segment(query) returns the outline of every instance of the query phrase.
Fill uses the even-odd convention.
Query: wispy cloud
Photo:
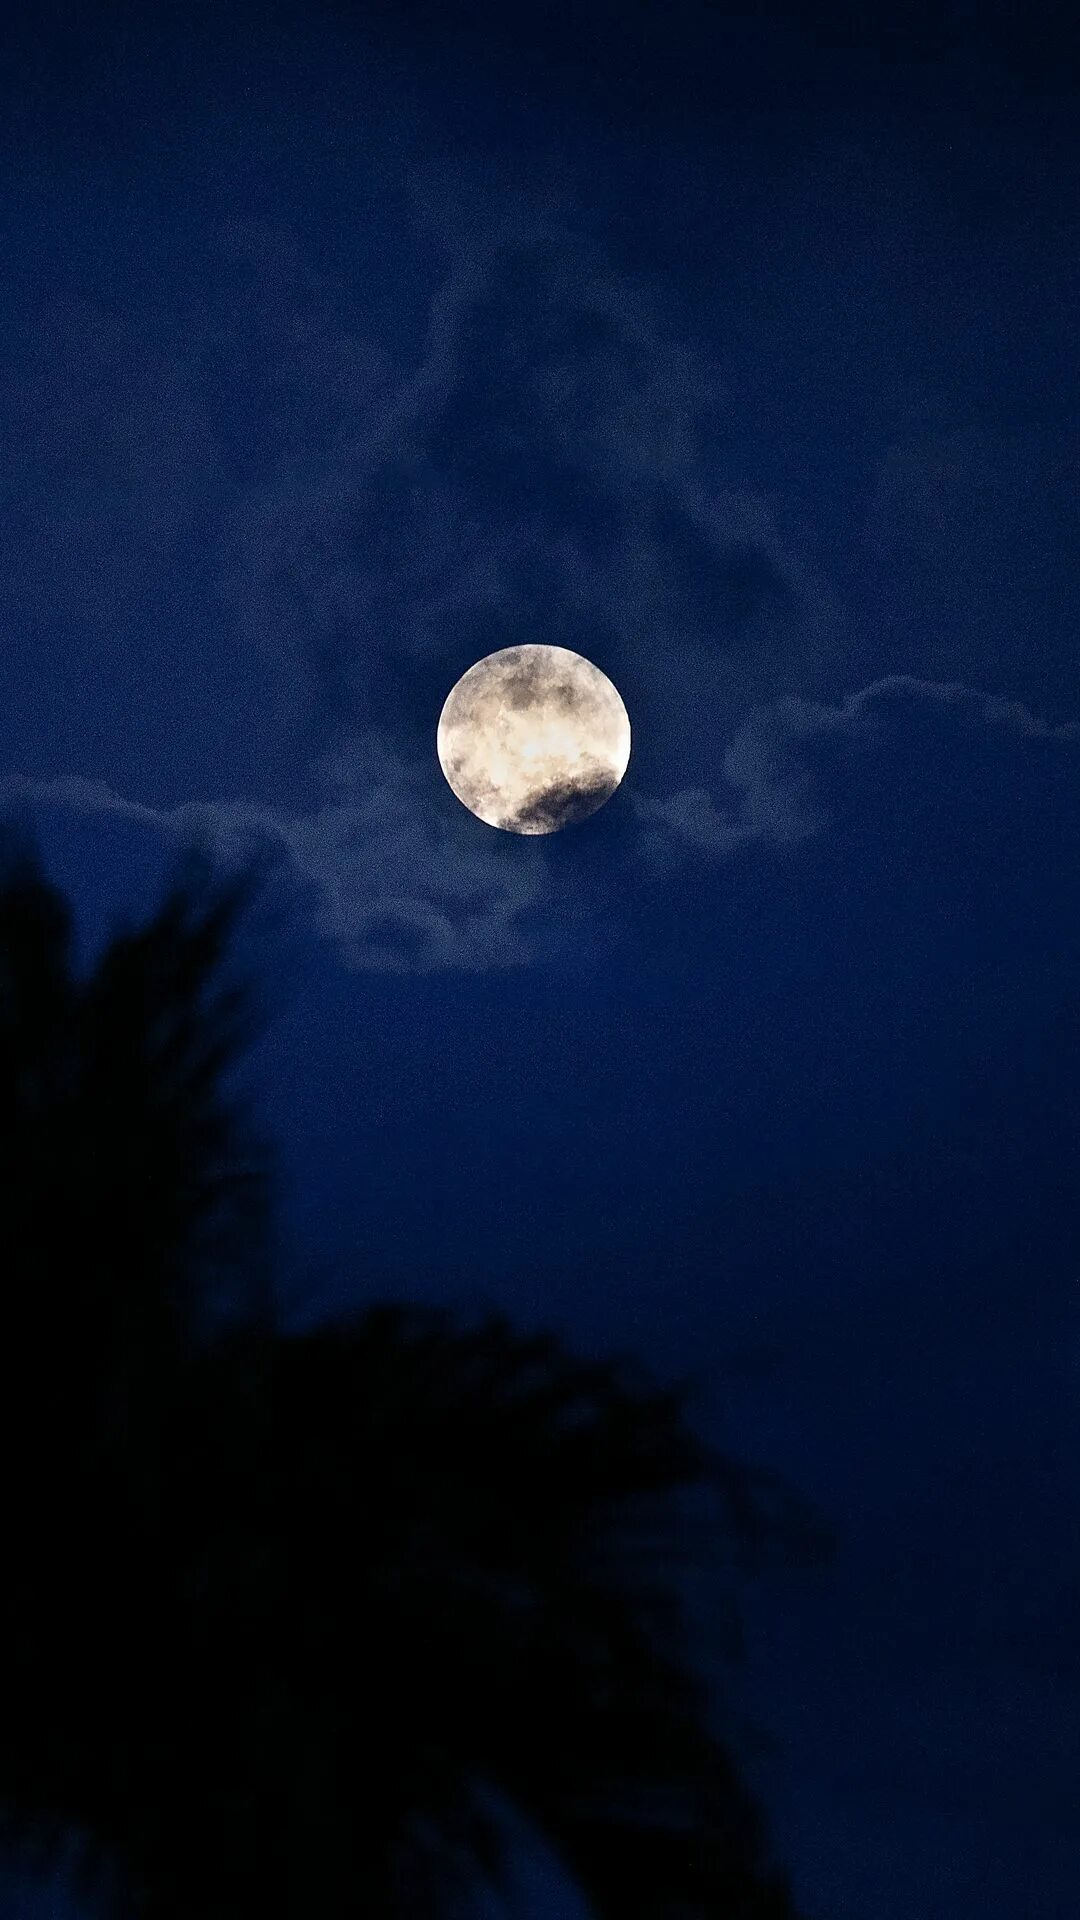
[[[723,368],[647,287],[614,266],[574,212],[575,196],[554,176],[526,186],[455,163],[416,168],[407,183],[428,320],[412,359],[392,343],[367,352],[362,319],[355,337],[344,328],[329,290],[296,269],[284,275],[272,234],[244,238],[244,258],[260,289],[266,373],[277,393],[279,454],[272,473],[257,473],[233,506],[228,594],[252,643],[291,649],[331,683],[347,723],[383,724],[405,663],[441,671],[445,687],[484,648],[526,638],[575,645],[611,672],[631,674],[654,709],[649,737],[687,763],[714,764],[713,714],[730,724],[759,700],[805,686],[808,656],[821,661],[842,646],[842,612],[788,504],[729,484],[732,408]]]
[[[357,970],[418,973],[526,964],[536,956],[533,942],[522,929],[521,918],[544,900],[544,861],[537,847],[481,827],[452,800],[446,807],[431,807],[426,769],[406,763],[377,737],[358,738],[327,772],[328,799],[315,812],[290,816],[280,809],[239,802],[194,802],[163,810],[129,800],[104,783],[76,777],[39,781],[20,776],[0,779],[0,804],[128,820],[180,845],[198,840],[225,867],[266,855],[282,879],[308,903],[317,931],[338,945],[345,963]]]
[[[124,780],[11,778],[0,793],[87,815],[120,815],[168,836],[208,835],[225,859],[268,846],[312,902],[317,924],[353,967],[416,972],[527,965],[589,927],[616,924],[630,890],[689,862],[707,865],[765,847],[794,847],[826,828],[831,803],[818,764],[826,748],[871,750],[900,707],[929,702],[1024,737],[1076,738],[1076,728],[1050,729],[1024,706],[946,680],[890,675],[840,699],[850,652],[845,613],[795,501],[732,486],[740,418],[722,358],[635,276],[617,267],[590,230],[580,186],[556,166],[497,170],[441,161],[383,175],[398,200],[412,306],[397,292],[389,310],[412,321],[396,338],[377,306],[352,297],[308,257],[300,233],[274,220],[223,221],[202,301],[133,361],[131,409],[116,408],[131,331],[82,307],[67,319],[72,371],[61,401],[38,422],[38,452],[56,483],[21,563],[45,575],[45,550],[75,553],[68,580],[84,575],[101,513],[119,557],[135,500],[141,517],[131,555],[165,553],[186,524],[200,482],[203,550],[239,650],[262,665],[277,708],[318,680],[330,718],[311,770],[312,803],[288,809],[272,791],[238,801],[208,797],[161,809],[123,796]],[[524,638],[573,645],[611,674],[629,706],[636,746],[620,807],[629,827],[584,874],[557,848],[496,833],[470,818],[442,785],[433,753],[437,712],[456,676],[480,654]],[[119,442],[89,471],[94,422],[107,412]],[[132,563],[115,593],[136,591],[141,567]],[[112,472],[127,476],[123,499],[108,490]],[[170,346],[183,319],[184,356]]]
[[[1080,723],[1048,724],[1025,705],[955,683],[927,681],[911,675],[887,675],[833,705],[788,697],[752,713],[723,753],[723,786],[717,791],[701,787],[681,788],[663,798],[634,794],[633,803],[644,830],[639,854],[647,867],[660,871],[690,853],[703,858],[725,858],[752,844],[790,846],[819,832],[828,822],[827,806],[806,757],[816,744],[829,742],[870,751],[905,709],[927,704],[951,711],[957,719],[1010,730],[1021,738],[1066,742],[1080,741]]]
[[[116,814],[177,840],[200,838],[227,864],[269,850],[291,883],[309,900],[318,932],[338,945],[346,965],[364,971],[419,973],[525,966],[559,949],[561,918],[565,937],[618,915],[627,879],[623,853],[613,855],[611,870],[584,910],[576,883],[555,870],[543,843],[497,832],[472,818],[447,794],[425,760],[407,760],[378,734],[359,735],[324,768],[327,801],[311,813],[295,815],[246,803],[199,802],[161,811],[127,799],[104,784],[75,777],[41,782],[16,777],[0,782],[0,802],[22,801],[85,815]],[[629,790],[637,827],[625,855],[647,882],[689,862],[705,868],[756,848],[792,847],[828,828],[830,807],[810,760],[819,746],[872,754],[912,710],[931,705],[960,723],[1007,730],[1020,739],[1080,743],[1080,724],[1050,726],[1022,704],[956,685],[890,675],[832,705],[787,699],[756,711],[734,735],[723,756],[723,782],[715,788],[681,788],[661,798]]]

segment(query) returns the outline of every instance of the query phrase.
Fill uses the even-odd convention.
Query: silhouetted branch
[[[55,1859],[67,1835],[81,1835],[83,1872],[115,1875],[110,1904],[139,1920],[261,1920],[270,1912],[412,1920],[450,1913],[474,1878],[505,1871],[508,1847],[490,1796],[519,1807],[578,1879],[599,1920],[792,1920],[790,1895],[768,1864],[761,1815],[710,1715],[708,1689],[690,1656],[676,1573],[705,1566],[719,1575],[716,1606],[735,1645],[734,1577],[769,1554],[814,1545],[806,1514],[780,1484],[707,1446],[691,1431],[685,1386],[658,1390],[621,1363],[579,1360],[552,1334],[524,1335],[495,1311],[468,1325],[448,1312],[379,1302],[348,1324],[291,1338],[275,1326],[264,1293],[271,1241],[269,1164],[224,1085],[255,1030],[247,990],[222,978],[230,941],[256,893],[249,873],[219,886],[204,855],[193,855],[148,923],[113,940],[86,981],[72,976],[70,915],[24,841],[0,883],[0,1170],[4,1335],[0,1351],[0,1482],[12,1563],[0,1596],[0,1793],[9,1835]],[[217,1288],[231,1291],[232,1319],[208,1312]],[[687,1513],[693,1495],[710,1496],[709,1515]]]

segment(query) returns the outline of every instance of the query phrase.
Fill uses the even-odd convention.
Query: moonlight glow
[[[611,681],[587,659],[561,646],[531,644],[499,650],[479,661],[460,678],[446,699],[438,724],[437,749],[442,770],[456,797],[486,824],[521,834],[546,834],[587,817],[611,798],[621,781],[630,757],[631,732],[625,706]]]

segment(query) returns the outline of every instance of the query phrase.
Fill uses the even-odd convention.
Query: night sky
[[[272,912],[248,952],[278,1015],[247,1069],[263,1125],[279,1145],[291,1316],[299,1323],[385,1295],[505,1305],[517,1321],[698,1378],[700,1427],[792,1480],[834,1530],[829,1563],[760,1580],[748,1598],[747,1711],[775,1742],[757,1762],[778,1851],[810,1920],[1067,1920],[1080,1887],[1080,867],[1080,91],[1063,18],[1012,6],[807,7],[729,19],[707,4],[240,6],[34,7],[6,46],[0,117],[0,794],[34,819],[49,873],[75,900],[84,952],[151,905],[182,837],[202,831],[228,862],[259,846],[273,854]],[[434,728],[449,687],[481,655],[525,640],[571,646],[611,676],[630,712],[634,751],[622,788],[592,819],[541,839],[489,829],[458,804],[437,766]],[[551,1868],[529,1880],[532,1916],[576,1912]]]

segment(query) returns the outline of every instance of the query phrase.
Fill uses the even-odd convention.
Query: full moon
[[[527,644],[496,651],[477,662],[455,683],[444,704],[437,729],[437,751],[442,770],[456,797],[477,817],[491,826],[525,835],[547,834],[588,817],[608,800],[620,784],[630,758],[631,730],[623,700],[608,677],[584,657],[559,645]]]

